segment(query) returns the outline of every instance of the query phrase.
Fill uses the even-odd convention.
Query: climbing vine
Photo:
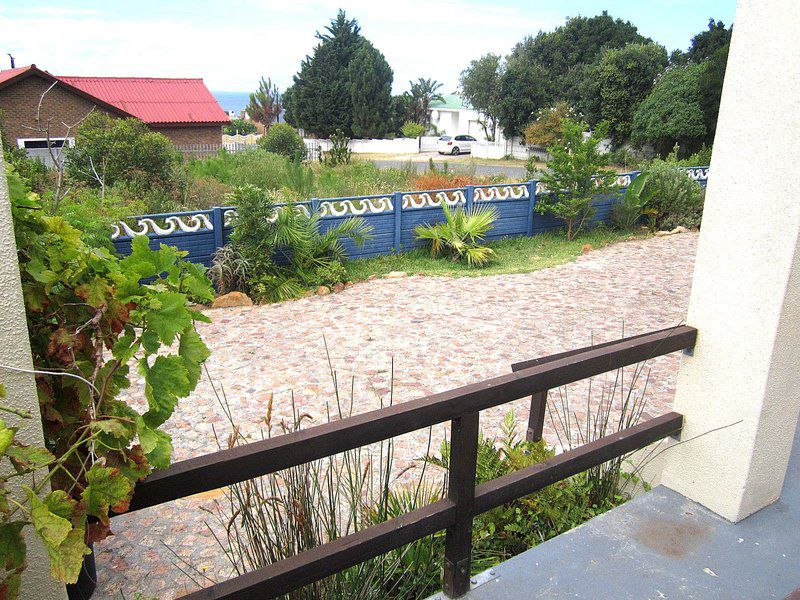
[[[109,511],[126,512],[136,483],[153,470],[169,466],[172,452],[170,436],[160,428],[172,414],[179,399],[188,396],[197,384],[209,351],[195,329],[195,321],[209,321],[192,303],[213,300],[212,288],[203,267],[181,260],[186,254],[166,245],[151,251],[147,236],[133,239],[131,255],[121,258],[104,249],[86,245],[80,232],[59,217],[44,215],[39,199],[13,171],[8,176],[24,300],[46,447],[28,446],[15,439],[18,428],[28,415],[0,401],[0,488],[0,599],[17,597],[21,572],[26,568],[24,530],[31,526],[51,556],[51,576],[68,584],[76,581],[90,544],[110,535]],[[147,408],[141,413],[118,397],[129,386],[132,366],[143,377]]]

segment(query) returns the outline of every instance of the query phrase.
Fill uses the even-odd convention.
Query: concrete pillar
[[[800,7],[795,0],[739,0],[712,161],[687,322],[700,330],[694,356],[684,358],[678,377],[675,410],[686,415],[682,440],[692,440],[669,450],[663,483],[732,521],[738,521],[776,500],[780,495],[800,407],[800,200],[797,159],[800,154],[800,50],[795,33],[800,29]],[[696,436],[733,423],[739,423],[693,440]]]
[[[0,364],[29,370],[33,368],[19,273],[15,240],[3,157],[0,147]],[[14,372],[0,367],[0,379],[7,391],[6,403],[34,415],[33,419],[17,420],[15,416],[4,414],[3,419],[9,426],[13,423],[22,426],[15,437],[23,443],[43,445],[43,436],[39,408],[33,374]],[[29,533],[26,539],[28,567],[23,575],[20,599],[62,600],[66,598],[65,586],[51,579],[49,575],[49,557],[36,536]]]

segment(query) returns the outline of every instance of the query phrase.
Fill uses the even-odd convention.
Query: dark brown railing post
[[[472,412],[451,421],[451,434],[448,497],[456,505],[456,515],[455,522],[446,532],[444,570],[442,587],[445,595],[450,598],[457,598],[469,591],[471,571],[471,551],[479,423],[479,412]]]
[[[526,441],[531,442],[537,442],[541,440],[543,436],[543,427],[545,415],[548,392],[547,390],[535,393],[531,397],[530,411],[527,431],[526,434]]]

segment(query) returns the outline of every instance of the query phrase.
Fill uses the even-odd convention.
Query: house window
[[[48,138],[22,138],[17,140],[18,147],[24,149],[29,158],[41,160],[47,167],[51,168],[55,167],[51,151],[48,147]],[[61,163],[62,159],[61,155],[62,153],[61,149],[65,146],[70,147],[74,147],[74,138],[49,138],[50,148],[55,150],[56,159]]]
[[[18,147],[26,150],[33,149],[37,150],[42,149],[46,150],[48,147],[48,142],[47,138],[23,138],[18,140]],[[50,146],[53,148],[62,148],[66,143],[69,147],[74,146],[74,138],[50,138]]]

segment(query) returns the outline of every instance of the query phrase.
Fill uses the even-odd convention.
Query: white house
[[[443,100],[432,102],[429,108],[430,122],[440,130],[443,135],[454,135],[465,134],[471,135],[480,140],[485,140],[486,136],[481,123],[481,117],[478,112],[468,107],[461,96],[457,94],[448,94],[443,96]]]

